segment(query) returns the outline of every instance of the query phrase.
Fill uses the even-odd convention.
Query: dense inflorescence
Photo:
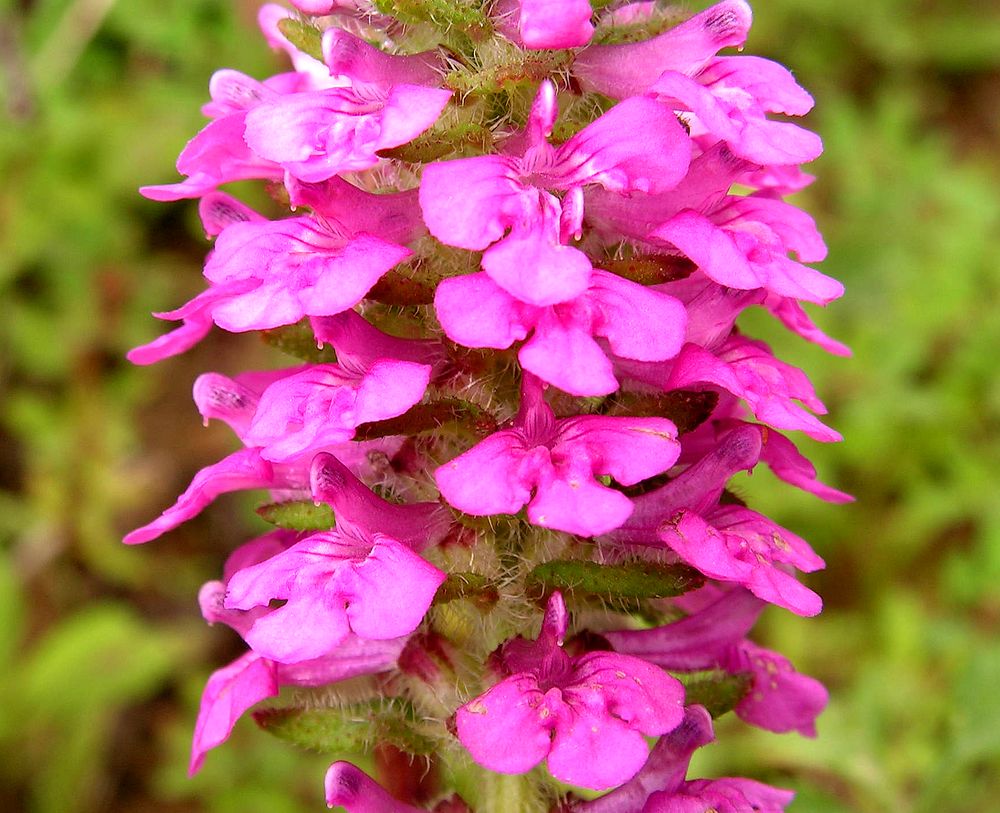
[[[727,487],[733,476],[762,462],[784,481],[832,502],[850,498],[821,482],[784,431],[837,441],[807,377],[734,326],[743,310],[760,306],[798,335],[836,354],[848,351],[814,326],[800,303],[826,304],[842,294],[840,284],[803,263],[823,260],[825,246],[810,217],[781,198],[813,180],[799,168],[821,153],[819,138],[782,117],[806,114],[813,102],[785,68],[766,59],[718,52],[744,44],[752,17],[745,1],[727,0],[691,17],[654,2],[561,0],[294,0],[295,11],[267,4],[258,18],[269,44],[288,53],[293,70],[260,81],[228,69],[212,76],[207,126],[188,143],[176,164],[185,180],[142,190],[156,201],[197,198],[204,229],[216,242],[205,266],[205,292],[162,317],[182,324],[129,356],[143,365],[186,351],[213,329],[253,332],[300,359],[293,368],[198,377],[193,397],[204,418],[228,423],[243,447],[200,472],[174,505],[125,541],[149,542],[190,518],[225,491],[268,489],[272,500],[259,511],[276,529],[239,547],[199,596],[204,618],[232,626],[250,648],[212,676],[205,689],[192,748],[192,772],[252,706],[259,726],[299,744],[338,753],[373,753],[384,787],[346,760],[333,763],[326,777],[327,802],[352,811],[783,811],[792,794],[748,779],[686,779],[689,758],[713,737],[712,718],[731,711],[753,726],[812,735],[827,694],[821,685],[746,637],[767,602],[806,617],[820,612],[822,600],[795,576],[824,566],[805,541],[749,507]],[[218,188],[248,179],[262,180],[284,216],[268,218]]]

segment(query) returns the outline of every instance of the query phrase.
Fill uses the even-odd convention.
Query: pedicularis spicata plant
[[[734,326],[743,309],[762,306],[792,331],[836,354],[848,351],[813,325],[800,302],[826,304],[843,293],[840,283],[801,263],[823,260],[825,248],[811,217],[781,199],[813,180],[798,167],[821,154],[819,138],[781,117],[806,114],[813,102],[782,65],[740,54],[752,18],[746,2],[727,0],[691,17],[656,2],[539,0],[294,0],[296,10],[264,5],[259,20],[269,45],[287,52],[293,70],[260,81],[227,69],[210,80],[209,124],[187,144],[176,165],[185,180],[142,190],[153,200],[197,199],[204,228],[216,241],[205,267],[205,292],[161,317],[181,326],[130,354],[134,363],[149,364],[189,349],[212,329],[252,332],[301,360],[289,369],[200,376],[193,395],[203,417],[227,422],[244,447],[200,472],[174,505],[125,541],[147,542],[177,526],[225,491],[267,488],[272,500],[258,510],[276,529],[238,548],[199,596],[204,617],[231,626],[249,646],[245,655],[214,673],[205,688],[192,748],[192,772],[252,706],[258,725],[294,742],[340,755],[367,754],[381,784],[348,761],[333,762],[326,777],[326,802],[352,811],[570,811],[604,813],[783,810],[793,794],[746,778],[688,779],[691,753],[714,738],[712,718],[731,711],[753,726],[812,735],[828,696],[821,685],[746,637],[765,603],[812,617],[822,601],[795,576],[824,565],[805,541],[749,507],[726,486],[734,475],[763,463],[784,481],[828,501],[850,499],[824,484],[784,431],[837,441],[806,376]],[[263,181],[286,215],[270,220],[218,188],[248,178]]]

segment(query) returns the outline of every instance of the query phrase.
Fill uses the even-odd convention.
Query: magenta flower
[[[798,164],[815,160],[823,150],[819,137],[789,122],[767,120],[768,112],[802,116],[814,106],[811,96],[798,86],[787,69],[767,59],[744,56],[715,58],[720,48],[743,45],[751,22],[751,9],[743,0],[725,0],[658,36],[639,43],[588,46],[576,59],[571,70],[583,88],[617,98],[648,94],[669,108],[690,114],[692,135],[708,144],[721,140],[727,143],[735,154],[757,163],[781,165]]]
[[[336,650],[315,659],[293,664],[280,664],[251,651],[212,674],[205,687],[194,734],[189,772],[193,775],[200,769],[207,751],[227,740],[235,724],[245,711],[260,701],[277,695],[281,685],[320,686],[360,675],[382,672],[394,666],[406,642],[405,638],[383,641],[365,641],[350,635]],[[257,619],[271,612],[270,608],[260,607],[246,612],[226,609],[223,604],[226,582],[208,582],[199,592],[199,602],[203,616],[209,624],[225,623],[243,636]],[[224,577],[227,581],[242,568],[249,567],[288,549],[295,541],[295,535],[285,531],[276,531],[242,545],[227,559]]]
[[[558,591],[550,598],[539,637],[533,643],[519,638],[505,644],[500,656],[505,677],[488,691],[460,707],[455,718],[459,738],[480,765],[502,773],[523,773],[545,759],[552,775],[568,783],[596,789],[609,788],[631,778],[645,762],[649,751],[643,736],[661,735],[677,726],[683,715],[683,687],[673,678],[640,659],[606,652],[594,652],[571,658],[561,647],[567,624],[566,609]]]
[[[257,16],[266,41],[290,60],[291,70],[260,80],[226,69],[211,77],[206,127],[180,153],[181,181],[142,190],[156,200],[196,197],[205,233],[214,241],[202,294],[160,317],[180,324],[128,356],[145,365],[190,349],[215,326],[236,333],[275,330],[266,340],[302,360],[287,369],[198,376],[193,396],[203,419],[225,421],[245,447],[203,470],[164,514],[125,537],[130,544],[157,538],[231,490],[266,489],[272,502],[313,500],[333,507],[333,520],[293,505],[259,512],[270,521],[311,530],[278,530],[237,548],[199,596],[204,619],[232,626],[251,650],[209,678],[192,747],[192,772],[249,707],[296,686],[289,715],[335,702],[362,719],[381,696],[388,742],[373,743],[374,779],[348,762],[334,762],[326,776],[326,801],[355,813],[454,813],[521,808],[531,799],[568,813],[778,813],[792,794],[744,779],[687,780],[689,757],[714,736],[704,708],[684,708],[684,689],[672,673],[726,672],[750,687],[734,708],[741,719],[766,729],[811,734],[828,695],[821,685],[747,637],[765,601],[811,616],[823,603],[796,575],[824,566],[806,542],[727,491],[732,476],[763,462],[783,481],[833,503],[852,499],[824,482],[783,431],[837,441],[808,377],[736,326],[747,308],[763,308],[792,332],[836,355],[850,352],[814,325],[802,303],[829,304],[844,288],[808,264],[823,260],[827,249],[812,219],[782,199],[814,181],[799,165],[819,155],[820,139],[781,117],[806,114],[813,101],[784,67],[756,57],[719,54],[746,41],[752,15],[745,0],[724,0],[672,27],[675,11],[658,2],[563,0],[421,1],[291,0],[295,10],[268,3]],[[705,577],[687,595],[653,601],[672,621],[655,627],[635,607],[635,564],[648,560],[655,569],[694,567]],[[267,182],[271,220],[218,188],[247,179]],[[365,688],[363,705],[327,684],[353,677]],[[565,650],[567,582],[580,609]],[[588,802],[565,790],[565,783],[610,792]],[[456,776],[474,794],[471,805],[455,794]],[[429,765],[435,788],[415,775]]]
[[[485,250],[482,269],[502,288],[521,301],[541,307],[567,301],[586,291],[592,266],[585,253],[563,244],[580,230],[583,186],[597,185],[618,195],[667,190],[683,178],[690,159],[690,143],[674,116],[647,99],[631,99],[616,106],[557,148],[548,143],[557,115],[555,86],[546,80],[539,89],[526,130],[510,141],[511,154],[482,156],[430,164],[424,170],[419,196],[427,227],[433,235],[446,244],[472,250]],[[550,190],[566,193],[561,201]]]
[[[377,152],[409,142],[433,125],[451,97],[451,91],[418,85],[398,84],[386,92],[372,85],[287,94],[273,98],[255,106],[246,115],[245,140],[250,149],[263,159],[277,163],[294,177],[307,182],[323,181],[343,172],[363,170],[378,164]]]
[[[491,8],[500,31],[511,40],[529,49],[557,49],[579,47],[587,44],[593,35],[594,28],[590,21],[593,11],[589,0],[500,0]]]
[[[400,802],[395,799],[367,774],[352,764],[344,761],[333,762],[326,773],[324,783],[326,800],[328,807],[341,806],[350,813],[423,813],[422,809]]]
[[[825,565],[804,540],[758,513],[742,506],[719,504],[718,500],[727,481],[738,471],[751,469],[760,459],[762,444],[761,432],[753,425],[732,430],[719,444],[717,449],[686,469],[664,486],[635,499],[636,510],[611,537],[618,542],[645,544],[663,543],[673,550],[679,558],[712,579],[743,585],[760,598],[806,616],[816,615],[822,608],[821,598],[782,569],[788,564],[806,573],[821,569]]]
[[[417,628],[445,574],[430,565],[415,552],[438,540],[448,520],[437,504],[392,505],[373,494],[331,455],[322,454],[313,462],[312,477],[314,496],[333,505],[337,519],[337,529],[310,535],[265,561],[239,570],[228,580],[225,608],[247,610],[266,605],[275,598],[287,603],[256,620],[244,636],[256,653],[284,664],[314,659],[334,649],[352,633],[369,640],[387,640],[405,635]]]
[[[816,396],[813,387],[802,371],[775,358],[766,344],[733,335],[713,354],[694,344],[686,344],[675,361],[663,386],[665,390],[698,388],[704,385],[714,385],[747,402],[757,419],[780,429],[800,430],[819,441],[835,441],[843,439],[841,435],[825,425],[795,402],[800,401],[817,413],[825,415],[826,409]]]
[[[715,740],[711,719],[704,707],[692,706],[685,709],[683,721],[670,733],[659,740],[642,770],[628,783],[595,800],[571,805],[572,813],[782,813],[794,796],[794,792],[774,788],[749,779],[726,778],[711,780],[685,780],[691,756],[698,748]]]
[[[615,418],[590,415],[558,420],[543,399],[540,383],[527,374],[523,381],[521,408],[512,425],[495,433],[465,453],[438,468],[434,475],[443,497],[453,506],[471,515],[514,514],[527,504],[527,517],[532,524],[586,536],[605,533],[621,525],[632,512],[632,503],[623,493],[597,483],[595,477],[608,475],[623,485],[633,485],[668,469],[679,455],[675,424],[663,418]]]
[[[749,674],[752,680],[749,690],[735,708],[737,715],[745,721],[771,731],[782,733],[795,730],[806,736],[816,736],[815,720],[828,703],[828,693],[819,682],[794,670],[790,662],[779,654],[757,646],[745,638],[765,604],[747,591],[738,588],[726,592],[705,588],[707,602],[683,619],[654,629],[606,632],[602,634],[617,651],[635,656],[670,670],[692,671],[719,669],[735,674]],[[687,607],[693,603],[685,597],[679,602]]]
[[[522,368],[567,392],[582,396],[601,395],[615,391],[619,385],[607,352],[596,339],[606,339],[610,352],[619,357],[644,361],[660,361],[674,357],[681,348],[687,316],[685,308],[676,298],[595,269],[584,292],[570,300],[547,306],[534,306],[513,297],[484,272],[442,281],[438,287],[434,302],[440,323],[450,339],[468,347],[504,348],[531,335],[517,352]]]

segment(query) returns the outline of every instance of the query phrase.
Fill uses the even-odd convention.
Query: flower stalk
[[[199,376],[193,394],[203,419],[226,422],[243,447],[200,473],[177,503],[125,541],[149,542],[191,518],[222,493],[252,488],[271,492],[257,512],[276,529],[236,549],[199,597],[205,620],[230,626],[249,649],[208,680],[195,730],[192,773],[250,708],[259,726],[281,738],[336,756],[326,776],[326,801],[355,813],[422,811],[649,813],[666,808],[783,811],[792,794],[748,779],[686,779],[690,755],[713,739],[712,718],[731,712],[762,729],[813,736],[826,690],[747,637],[765,604],[815,616],[823,602],[798,576],[824,566],[807,542],[735,497],[729,482],[762,463],[788,483],[835,503],[851,498],[823,483],[784,432],[838,441],[807,377],[736,327],[744,310],[763,307],[795,333],[835,354],[848,352],[814,325],[800,303],[827,304],[843,293],[839,283],[807,264],[822,260],[826,249],[812,219],[783,199],[812,181],[800,168],[822,150],[818,137],[783,117],[806,114],[813,101],[784,67],[741,51],[752,19],[745,0],[726,0],[692,17],[658,4],[622,0],[291,0],[297,11],[265,4],[258,18],[266,40],[289,57],[292,70],[261,80],[223,69],[211,79],[207,126],[180,153],[180,182],[143,188],[155,200],[197,199],[205,232],[214,239],[201,295],[158,317],[180,325],[129,355],[139,365],[161,361],[189,349],[214,329],[255,333],[296,360],[291,368]],[[246,179],[263,182],[286,215],[269,220],[220,188]],[[358,753],[373,759],[378,782],[349,762]]]

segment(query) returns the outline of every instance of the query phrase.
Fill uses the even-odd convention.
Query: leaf
[[[433,741],[418,731],[413,708],[403,700],[379,700],[336,708],[311,708],[287,707],[269,708],[254,712],[253,717],[260,727],[279,738],[306,749],[331,754],[347,754],[370,751],[377,743],[389,743],[410,754],[426,755],[436,750]]]
[[[685,705],[699,704],[705,707],[714,719],[734,709],[746,695],[752,685],[752,674],[743,672],[734,674],[721,671],[699,673],[693,676],[680,676],[681,682],[685,684]]]
[[[300,20],[289,18],[284,18],[278,22],[278,29],[287,40],[299,50],[319,61],[323,62],[322,43],[322,34],[317,28]]]
[[[639,562],[617,565],[607,565],[581,560],[554,560],[536,566],[526,578],[526,592],[533,597],[544,598],[556,590],[576,594],[589,594],[618,599],[645,599],[678,596],[703,585],[703,578],[699,573],[686,565]]]
[[[336,354],[332,347],[326,346],[320,348],[307,319],[296,324],[269,330],[262,331],[261,335],[264,342],[296,358],[312,363],[332,363],[336,361]]]
[[[296,531],[315,531],[332,529],[336,523],[335,515],[331,507],[325,503],[319,505],[307,500],[272,503],[260,506],[256,510],[257,514],[269,523],[278,527]]]

